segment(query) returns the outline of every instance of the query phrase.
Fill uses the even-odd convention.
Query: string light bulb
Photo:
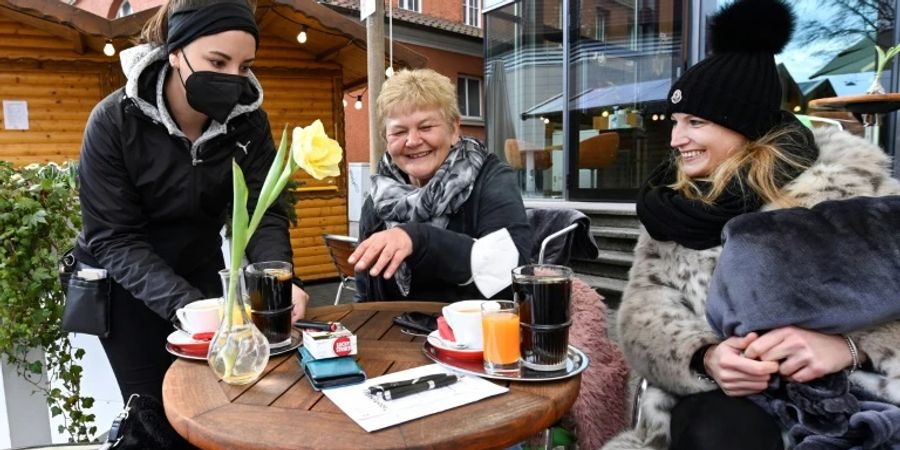
[[[302,29],[297,36],[297,40],[300,44],[304,44],[306,43],[308,38],[307,33],[308,27],[304,25]]]
[[[354,107],[357,111],[358,110],[362,109],[363,104],[362,101],[362,96],[360,95],[358,95],[355,102],[354,103]]]
[[[607,110],[603,110],[601,114],[601,116],[605,118],[609,116],[609,112]]]
[[[394,70],[392,66],[392,65],[388,67],[385,72],[386,77],[389,78],[393,76],[394,74]]]
[[[107,41],[104,47],[103,48],[103,52],[106,56],[111,57],[115,55],[116,51],[116,50],[112,42],[113,41]]]

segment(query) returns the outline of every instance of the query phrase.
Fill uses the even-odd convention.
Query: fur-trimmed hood
[[[642,227],[628,281],[618,315],[619,334],[630,368],[652,385],[641,405],[643,420],[638,429],[619,436],[605,449],[664,448],[668,441],[669,411],[679,396],[715,389],[716,385],[700,379],[690,368],[691,357],[698,348],[720,341],[705,319],[705,305],[708,288],[722,247],[696,251],[672,242],[662,242],[652,239]],[[890,176],[890,159],[878,146],[843,131],[819,129],[814,134],[820,153],[813,165],[784,187],[785,191],[802,206],[809,207],[827,200],[836,200],[860,196],[900,195],[900,182]],[[867,330],[850,333],[862,351],[867,353],[877,369],[886,373],[891,386],[900,387],[900,354],[894,350],[900,347],[900,322],[893,322]],[[873,389],[878,383],[868,380],[858,371],[854,376],[854,382]],[[776,209],[777,205],[767,205],[763,209]]]
[[[185,137],[166,108],[158,105],[166,105],[163,98],[166,76],[170,67],[167,61],[168,56],[164,47],[151,44],[142,44],[123,50],[120,54],[120,63],[127,80],[124,90],[126,98],[131,100],[148,118],[164,125],[171,135]],[[192,145],[192,156],[196,163],[197,150],[202,144],[219,135],[227,132],[227,124],[235,117],[255,111],[261,107],[264,97],[262,87],[252,71],[248,76],[252,88],[256,95],[245,103],[238,103],[223,124],[213,120],[210,125]],[[158,72],[154,79],[153,71]]]

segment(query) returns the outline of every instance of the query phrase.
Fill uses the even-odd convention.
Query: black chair
[[[532,229],[533,237],[530,261],[541,263],[567,265],[572,257],[591,259],[597,259],[599,249],[590,231],[590,218],[578,210],[563,208],[533,208],[525,211]]]

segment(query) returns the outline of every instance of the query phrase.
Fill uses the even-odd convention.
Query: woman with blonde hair
[[[776,380],[802,384],[844,371],[887,371],[900,366],[900,354],[889,349],[900,348],[900,322],[888,321],[843,335],[791,325],[721,336],[708,321],[710,287],[723,247],[725,225],[759,212],[787,207],[812,208],[827,200],[888,196],[900,193],[900,183],[889,175],[887,157],[877,146],[839,130],[809,131],[791,114],[781,111],[782,93],[774,57],[789,41],[795,17],[782,0],[737,0],[709,19],[713,54],[686,71],[672,86],[667,99],[673,126],[671,134],[672,159],[657,168],[640,191],[637,203],[641,231],[618,317],[619,336],[630,368],[650,384],[639,406],[643,418],[635,429],[617,436],[604,449],[779,449],[784,447],[783,434],[800,441],[823,430],[796,430],[757,398]],[[765,303],[767,294],[783,288],[762,283],[756,303]],[[784,234],[779,247],[791,252],[792,241],[784,230],[755,229]],[[734,254],[737,262],[752,255]]]
[[[350,258],[357,271],[358,299],[363,301],[412,299],[419,300],[452,301],[460,299],[487,298],[509,293],[511,269],[524,262],[530,249],[529,225],[513,171],[475,139],[460,136],[460,118],[455,87],[448,78],[430,69],[400,71],[386,81],[376,103],[377,119],[388,148],[379,164],[363,208],[360,223],[360,244]]]

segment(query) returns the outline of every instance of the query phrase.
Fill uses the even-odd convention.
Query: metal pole
[[[376,173],[378,164],[384,152],[381,135],[383,131],[376,123],[375,101],[379,96],[384,80],[385,73],[384,58],[384,7],[383,0],[376,0],[375,12],[366,19],[367,39],[367,53],[368,101],[367,99],[369,126],[369,153],[370,173]]]

